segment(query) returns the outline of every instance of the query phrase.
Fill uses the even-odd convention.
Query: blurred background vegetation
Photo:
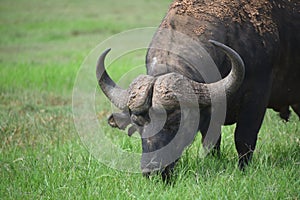
[[[236,166],[237,159],[233,139],[234,126],[223,128],[222,155],[220,159],[209,157],[201,160],[197,155],[201,138],[197,137],[195,142],[186,152],[176,168],[174,186],[165,186],[157,176],[147,180],[139,174],[132,174],[113,170],[97,161],[82,144],[75,129],[72,114],[72,91],[77,72],[88,53],[98,44],[113,35],[123,31],[135,28],[158,26],[167,10],[171,0],[132,0],[128,1],[112,0],[88,0],[84,1],[74,0],[53,0],[49,1],[33,0],[28,1],[22,0],[0,0],[0,148],[0,199],[242,199],[299,199],[300,174],[299,169],[300,160],[299,121],[294,114],[288,124],[284,124],[273,111],[268,112],[260,134],[258,144],[253,163],[245,173],[240,172]],[[133,140],[124,136],[118,131],[107,128],[107,134],[111,136],[113,141],[125,150],[140,149],[138,139]],[[126,64],[134,64],[134,59]]]

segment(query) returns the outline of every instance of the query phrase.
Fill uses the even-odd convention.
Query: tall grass
[[[293,114],[289,123],[283,123],[274,112],[268,110],[263,126],[260,131],[257,147],[252,164],[243,173],[237,169],[237,157],[233,140],[234,126],[224,127],[220,159],[209,156],[203,159],[197,155],[201,147],[200,136],[196,138],[194,143],[185,151],[174,172],[173,185],[165,185],[157,175],[147,179],[140,174],[135,174],[114,170],[99,162],[83,145],[74,126],[72,113],[71,96],[76,75],[81,64],[91,49],[109,36],[127,29],[158,25],[167,9],[171,0],[157,1],[140,0],[122,1],[113,0],[89,1],[40,1],[36,0],[28,1],[21,0],[15,1],[2,0],[0,4],[0,160],[0,199],[299,199],[300,184],[299,180],[300,148],[299,134],[300,126],[298,118]],[[139,138],[124,137],[123,132],[106,127],[106,134],[118,147],[128,151],[141,152]],[[114,64],[122,63],[126,70],[140,61],[131,56]],[[106,110],[99,105],[99,115],[106,118]],[[123,71],[111,72],[114,77],[120,77]]]

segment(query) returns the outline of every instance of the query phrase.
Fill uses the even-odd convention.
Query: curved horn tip
[[[103,71],[105,71],[105,67],[104,62],[105,58],[107,55],[111,50],[111,48],[106,49],[100,56],[99,56],[96,68],[96,75],[98,80],[100,80],[100,79],[102,75]]]
[[[107,54],[111,51],[111,48],[106,49],[99,57],[98,62],[98,63],[104,59],[102,58],[105,58]]]
[[[209,42],[216,46],[223,47],[228,47],[222,43],[219,42],[211,39],[207,41],[209,41]]]
[[[230,94],[237,90],[243,82],[245,74],[245,65],[242,59],[238,53],[234,50],[226,45],[221,43],[214,40],[209,40],[210,43],[219,48],[230,58],[231,62],[232,68],[229,74],[223,79],[217,82],[212,84],[215,88],[217,84],[224,85],[227,94]]]
[[[228,56],[228,52],[229,53],[236,57],[237,58],[239,63],[241,63],[241,64],[244,68],[244,62],[243,60],[237,52],[228,46],[224,44],[214,40],[209,40],[209,42],[213,44],[213,45],[221,48],[222,50],[223,48],[223,52],[225,49],[225,52]]]
[[[106,49],[103,53],[103,54],[107,54],[110,50],[111,52],[111,48]]]

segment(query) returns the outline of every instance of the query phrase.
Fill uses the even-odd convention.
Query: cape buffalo
[[[171,5],[166,15],[153,38],[146,56],[147,75],[141,75],[131,83],[129,89],[125,90],[117,86],[105,71],[104,61],[109,49],[100,56],[97,67],[97,79],[102,90],[114,105],[123,111],[110,116],[108,121],[111,126],[124,129],[130,124],[134,125],[128,131],[130,136],[134,131],[140,132],[142,143],[142,151],[141,166],[143,173],[147,175],[155,170],[161,172],[163,178],[168,177],[184,148],[189,145],[197,131],[201,132],[204,145],[209,149],[211,144],[218,153],[220,148],[221,130],[221,125],[230,125],[236,123],[234,135],[235,144],[239,159],[239,166],[242,170],[250,161],[256,145],[257,137],[267,108],[279,109],[286,108],[290,105],[299,105],[300,101],[300,11],[299,0],[175,0]],[[187,36],[204,48],[214,61],[221,75],[220,79],[206,77],[205,70],[210,66],[203,66],[203,55],[198,53],[194,46],[183,42],[172,32],[178,32]],[[212,113],[219,108],[221,102],[225,102],[226,111],[224,121],[212,120]],[[207,135],[209,131],[216,133],[217,141]],[[200,119],[196,115],[191,117],[193,110],[200,110]],[[174,142],[173,141],[182,130],[184,135]],[[191,128],[195,120],[198,120],[196,129]],[[166,161],[175,154],[174,161]],[[167,151],[157,151],[167,146]],[[225,91],[226,97],[222,98]],[[170,31],[167,35],[165,30]],[[197,104],[193,103],[196,98]]]

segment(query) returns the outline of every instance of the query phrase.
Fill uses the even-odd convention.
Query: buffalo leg
[[[280,108],[279,113],[279,117],[280,115],[281,119],[285,120],[287,123],[289,121],[291,110],[290,112],[289,106],[282,106],[284,107]]]
[[[257,138],[258,132],[261,126],[261,125],[265,111],[261,110],[259,114],[250,113],[254,111],[248,110],[243,113],[240,117],[235,131],[235,144],[239,157],[239,165],[240,169],[244,169],[244,168],[250,161],[252,157],[252,155],[255,149]]]
[[[268,94],[264,94],[263,91],[269,91],[267,90],[261,90],[261,92],[257,92],[252,95],[247,97],[248,101],[244,100],[238,117],[235,132],[235,144],[239,157],[239,168],[243,170],[246,165],[250,162],[256,145],[257,140],[257,136],[263,120],[266,111],[268,96]],[[260,96],[262,98],[256,98]]]

